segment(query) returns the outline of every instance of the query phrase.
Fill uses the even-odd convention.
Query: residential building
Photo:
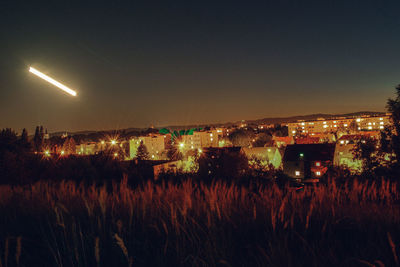
[[[272,165],[275,169],[279,169],[281,167],[282,159],[281,153],[277,147],[254,147],[250,148],[244,147],[243,146],[242,151],[246,156],[249,160],[255,159],[259,160],[263,162],[267,165]]]
[[[129,140],[129,157],[132,159],[136,157],[137,150],[142,141],[145,146],[146,146],[147,151],[149,154],[149,159],[154,160],[161,160],[162,158],[162,153],[164,152],[165,148],[166,140],[168,137],[168,135],[152,134],[148,136],[140,136],[140,137]]]
[[[222,129],[219,133],[218,129],[214,129],[216,130],[204,131],[194,131],[193,134],[183,135],[181,141],[184,147],[188,149],[197,149],[209,147],[219,147],[219,144],[220,136],[222,136]]]
[[[283,172],[288,176],[297,179],[303,179],[318,178],[325,174],[329,166],[333,165],[334,156],[335,144],[296,144],[292,145],[288,145],[286,148],[283,159]]]
[[[371,131],[382,130],[386,125],[390,124],[390,114],[386,114],[379,116],[371,116],[349,117],[342,117],[334,119],[328,119],[320,118],[316,120],[303,121],[299,121],[287,124],[289,136],[304,135],[310,135],[320,133],[349,132],[347,133],[362,131]]]
[[[160,174],[165,173],[171,173],[176,174],[181,167],[182,163],[181,159],[177,161],[170,161],[158,164],[153,166],[154,179],[156,179],[157,180]]]
[[[353,172],[357,172],[362,170],[362,161],[358,159],[355,159],[354,152],[354,148],[355,150],[357,143],[367,138],[378,138],[379,132],[368,132],[368,133],[348,135],[341,136],[336,144],[335,150],[334,161],[335,166],[347,168]]]
[[[222,148],[214,147],[210,147],[208,148],[204,148],[202,153],[199,159],[199,171],[200,175],[206,175],[216,177],[223,177],[232,178],[239,175],[243,174],[246,170],[248,166],[247,158],[245,156],[242,152],[240,147],[226,147]]]
[[[96,142],[87,142],[89,143],[84,143],[76,146],[76,154],[81,155],[92,155],[96,154],[97,150],[97,147]]]

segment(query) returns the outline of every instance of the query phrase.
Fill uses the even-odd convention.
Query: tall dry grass
[[[327,185],[307,187],[302,191],[294,190],[288,187],[254,185],[247,187],[215,180],[212,184],[195,183],[190,180],[178,184],[166,182],[155,184],[149,181],[136,188],[129,188],[126,177],[120,184],[113,184],[112,188],[78,185],[72,182],[63,182],[56,184],[41,182],[25,187],[0,186],[0,211],[2,215],[0,222],[0,266],[26,265],[69,266],[160,266],[165,265],[188,266],[362,266],[366,264],[394,266],[399,264],[400,216],[398,183],[386,182],[368,184],[355,181],[338,187],[333,180]]]

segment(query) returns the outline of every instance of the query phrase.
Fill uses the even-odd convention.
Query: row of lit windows
[[[301,172],[297,170],[295,172],[295,176],[300,176]],[[316,171],[315,174],[317,176],[321,176],[321,171]]]
[[[362,121],[364,119],[358,118],[357,117],[356,122],[358,122],[358,123]],[[306,122],[305,122],[298,123],[302,126],[305,126],[306,124]],[[381,117],[378,119],[381,121],[380,124],[383,124],[383,118]],[[339,120],[339,122],[335,120],[333,122],[334,124],[339,123],[341,122]],[[309,125],[314,125],[314,122],[308,122]],[[321,122],[325,125],[327,124],[327,121],[325,121]],[[349,123],[344,123],[344,126],[347,126],[348,124]],[[350,120],[344,120],[346,121],[341,121],[343,122],[347,122]],[[369,120],[373,118],[365,118]],[[371,125],[371,122],[369,122],[369,125]]]

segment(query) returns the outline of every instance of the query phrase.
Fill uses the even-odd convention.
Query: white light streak
[[[30,67],[29,70],[32,73],[50,83],[54,85],[60,89],[64,91],[73,96],[75,96],[77,95],[76,91],[73,90],[55,80],[39,71],[32,67]]]

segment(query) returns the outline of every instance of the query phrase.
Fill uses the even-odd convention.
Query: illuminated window
[[[292,134],[295,134],[297,132],[294,130],[293,129]]]
[[[383,118],[379,118],[379,120],[383,120]]]
[[[326,121],[324,121],[323,124],[326,124]]]
[[[381,126],[378,128],[383,129],[384,129],[384,126]]]
[[[333,121],[333,123],[337,123],[337,121]]]
[[[295,176],[300,176],[300,171],[295,171]]]
[[[321,166],[321,163],[320,162],[316,162],[315,164],[317,167]]]
[[[359,122],[362,120],[359,118],[357,118],[356,121]]]
[[[383,121],[379,123],[382,125],[385,123]]]
[[[342,140],[341,139],[340,144],[344,144],[344,140]]]
[[[324,125],[323,128],[327,128],[328,126],[329,125]]]
[[[368,126],[368,129],[371,130],[372,128],[372,126]]]
[[[321,174],[320,170],[319,172],[318,170],[316,173],[317,176],[320,176]]]
[[[344,124],[344,127],[347,127],[348,125],[349,124]]]
[[[304,121],[302,124],[301,122],[301,125],[305,125]]]

